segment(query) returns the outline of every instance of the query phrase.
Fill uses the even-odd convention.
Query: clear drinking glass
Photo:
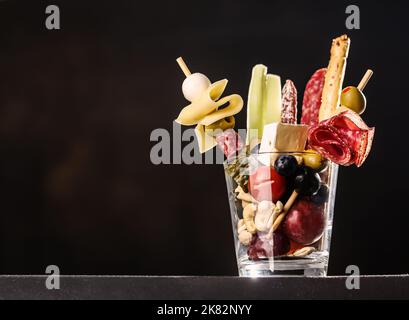
[[[283,155],[292,155],[301,163],[308,152],[277,152],[271,153],[244,155],[225,161],[224,165],[232,222],[236,255],[239,275],[255,277],[270,276],[290,276],[294,275],[315,276],[326,276],[328,264],[338,170],[338,166],[330,161],[324,160],[319,168],[313,169],[320,177],[322,189],[317,195],[298,195],[290,208],[285,214],[278,227],[274,232],[272,226],[279,215],[285,211],[278,202],[280,202],[285,206],[294,193],[293,177],[286,177],[286,191],[279,201],[257,201],[248,199],[250,194],[248,183],[249,176],[255,172],[261,167],[268,167],[272,168],[277,158]],[[313,235],[314,243],[309,243],[312,238],[301,243],[295,241],[303,238],[307,240],[306,234]],[[257,220],[256,231],[253,224]],[[243,216],[247,219],[244,223]],[[243,202],[242,198],[248,200]]]

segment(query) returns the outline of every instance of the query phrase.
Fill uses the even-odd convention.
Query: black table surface
[[[46,289],[46,276],[11,276],[0,276],[0,299],[150,299],[161,300],[204,299],[253,300],[284,299],[409,299],[409,275],[398,275],[364,276],[359,277],[360,290],[349,290],[346,285],[347,277],[308,278],[300,277],[250,278],[229,277],[149,276],[60,276],[60,289],[54,290]]]

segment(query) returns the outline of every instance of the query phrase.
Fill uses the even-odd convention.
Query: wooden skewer
[[[184,61],[182,57],[180,57],[177,59],[176,60],[179,65],[181,69],[185,75],[187,77],[191,75],[191,73],[189,69]]]
[[[297,198],[299,194],[296,190],[294,190],[284,207],[283,210],[283,212],[288,212],[291,208]]]
[[[277,230],[277,229],[280,225],[286,216],[288,212],[291,208],[297,198],[299,194],[296,190],[294,190],[284,207],[282,212],[277,218],[274,222],[268,234],[270,236],[271,236],[273,232]]]
[[[362,79],[359,84],[357,88],[362,91],[364,90],[369,81],[373,74],[373,71],[371,69],[367,70],[367,71]]]

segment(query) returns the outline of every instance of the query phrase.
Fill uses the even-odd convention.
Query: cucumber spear
[[[279,76],[267,74],[267,67],[260,64],[253,67],[251,80],[249,90],[247,110],[247,130],[246,145],[252,147],[260,141],[262,137],[264,128],[265,125],[275,122],[280,122],[281,118],[281,82]]]

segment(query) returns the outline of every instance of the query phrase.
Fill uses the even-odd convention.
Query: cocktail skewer
[[[177,58],[176,60],[184,74],[185,74],[186,77],[188,77],[192,74],[191,73],[189,69],[184,61],[182,57]]]
[[[286,216],[288,212],[291,208],[297,198],[299,194],[295,189],[283,208],[283,209],[281,213],[275,220],[273,223],[273,225],[270,230],[268,234],[270,236],[271,236],[273,232],[277,230],[277,229],[280,225]]]
[[[370,69],[368,69],[364,76],[357,87],[359,90],[363,91],[371,78],[373,74],[373,71]]]

